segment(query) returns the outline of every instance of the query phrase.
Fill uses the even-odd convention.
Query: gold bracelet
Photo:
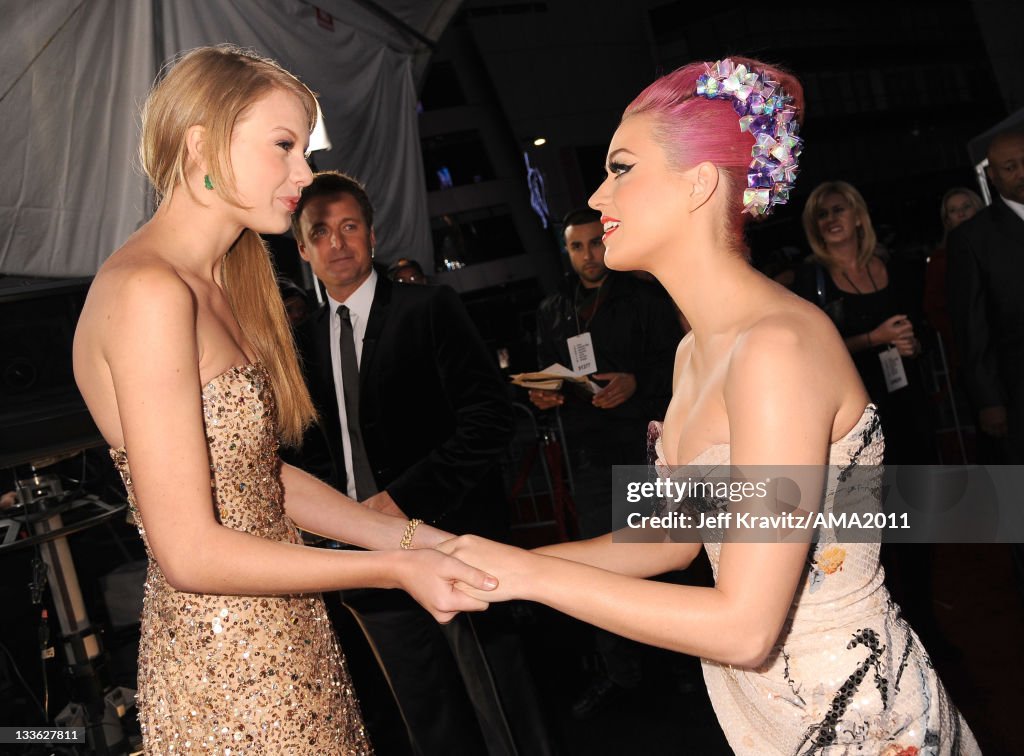
[[[417,518],[412,518],[407,524],[404,533],[400,542],[400,548],[404,550],[412,549],[412,543],[417,527],[424,522]]]

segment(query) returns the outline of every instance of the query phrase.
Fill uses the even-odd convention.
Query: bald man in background
[[[949,300],[956,342],[962,354],[965,385],[978,417],[978,427],[993,450],[978,461],[1024,464],[1024,130],[999,133],[991,142],[988,152],[988,177],[995,190],[992,204],[953,231],[949,239]]]
[[[953,231],[948,240],[949,305],[956,342],[961,354],[964,384],[978,417],[978,462],[984,464],[1024,464],[1024,130],[1004,131],[994,137],[988,149],[987,177],[995,190],[992,204]],[[1013,557],[1018,590],[1024,599],[1024,546],[1013,544]]]

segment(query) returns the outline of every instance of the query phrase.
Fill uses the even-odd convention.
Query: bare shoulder
[[[112,352],[141,347],[145,340],[159,340],[161,330],[184,326],[194,332],[196,305],[192,290],[171,265],[153,250],[130,240],[103,264],[93,281],[76,330],[74,350],[76,371],[90,362],[109,361]]]
[[[191,290],[173,266],[154,251],[138,243],[133,245],[129,242],[106,261],[97,274],[90,294],[103,300],[112,296],[114,306],[132,306],[139,299],[169,303],[191,297]]]
[[[172,266],[154,251],[130,240],[104,263],[93,282],[75,332],[73,351],[73,366],[76,382],[97,425],[110,444],[116,446],[124,443],[124,415],[117,394],[135,387],[158,387],[162,395],[167,393],[160,376],[193,375],[198,362],[196,334],[196,303],[192,290]]]
[[[839,437],[862,412],[869,399],[845,344],[827,315],[812,304],[802,301],[780,300],[780,305],[751,323],[737,338],[728,365],[723,393],[730,419],[731,434],[747,418],[766,427],[804,428],[809,439],[822,431],[826,432],[825,441]],[[798,454],[792,459],[806,459]]]
[[[743,389],[760,386],[760,392],[814,392],[820,395],[830,395],[837,386],[835,371],[845,376],[844,365],[850,360],[845,346],[828,317],[818,308],[794,297],[794,301],[790,301],[757,319],[740,333],[731,354],[726,377],[726,391],[731,387]]]
[[[757,319],[739,334],[731,353],[724,380],[723,397],[728,418],[732,464],[820,464],[827,458],[828,441],[841,398],[843,380],[837,380],[830,367],[832,361],[820,353],[818,326],[814,317],[798,308],[782,307]]]
[[[797,353],[804,352],[821,357],[834,352],[846,354],[846,348],[832,321],[821,308],[787,291],[785,296],[779,300],[779,306],[772,309],[750,324],[737,342],[737,346],[745,346],[749,349],[770,345],[780,346],[791,345]]]
[[[817,319],[811,311],[800,308],[785,308],[763,315],[743,329],[738,336],[732,354],[732,360],[748,360],[763,356],[770,356],[782,349],[791,356],[801,353],[801,348],[808,340],[818,336],[818,326]]]

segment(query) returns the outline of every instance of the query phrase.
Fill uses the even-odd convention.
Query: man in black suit
[[[502,540],[506,511],[499,461],[512,433],[511,409],[505,384],[456,293],[447,287],[396,285],[373,268],[373,207],[361,184],[342,174],[325,171],[304,190],[292,222],[300,253],[327,290],[328,302],[313,315],[297,339],[320,424],[306,438],[299,462],[307,469],[372,509],[419,519],[457,534],[474,533]],[[370,642],[398,704],[414,751],[419,754],[512,754],[518,752],[545,752],[544,729],[516,638],[489,611],[476,620],[463,615],[442,628],[407,596],[397,591],[351,591],[342,596]],[[373,712],[368,712],[368,725],[373,736]]]
[[[992,140],[988,150],[988,176],[997,193],[991,205],[953,231],[949,239],[949,301],[955,339],[962,355],[965,385],[978,416],[978,424],[990,447],[1001,448],[1001,462],[1024,464],[1024,132],[1002,132]],[[997,461],[993,453],[986,462]]]
[[[1024,464],[1024,130],[999,133],[989,145],[987,175],[996,191],[992,204],[952,231],[948,243],[948,298],[954,334],[962,359],[965,386],[978,417],[978,461],[984,463]],[[1012,552],[1018,590],[1024,598],[1024,544],[1014,544]]]

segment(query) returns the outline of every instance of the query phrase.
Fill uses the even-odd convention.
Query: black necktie
[[[340,304],[337,311],[341,321],[340,358],[346,415],[351,448],[353,472],[357,499],[361,501],[377,493],[377,489],[362,437],[359,409],[359,375],[350,312],[346,306]]]

